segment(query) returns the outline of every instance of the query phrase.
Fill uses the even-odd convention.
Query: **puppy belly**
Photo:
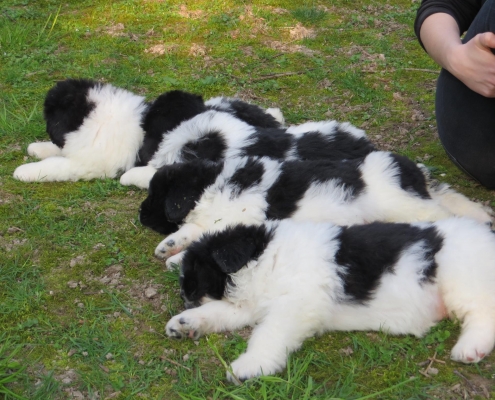
[[[376,330],[388,332],[392,334],[412,334],[419,337],[424,335],[433,325],[447,316],[447,310],[438,289],[423,292],[423,298],[408,298],[407,296],[401,299],[384,299],[378,297],[366,304],[345,304],[338,306],[330,321],[329,329],[338,330]]]

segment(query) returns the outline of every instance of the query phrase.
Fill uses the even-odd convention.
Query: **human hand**
[[[495,56],[490,50],[495,47],[495,34],[491,32],[487,32],[477,35],[469,41],[464,44],[460,44],[453,46],[447,56],[446,69],[472,90],[486,97],[490,97],[495,98]]]

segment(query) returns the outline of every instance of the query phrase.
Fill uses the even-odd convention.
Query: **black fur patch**
[[[143,118],[141,126],[145,132],[144,142],[139,152],[139,160],[135,165],[140,166],[146,166],[157,150],[161,141],[166,133],[175,128],[183,121],[190,119],[199,114],[206,111],[206,107],[201,96],[177,90],[161,94],[148,108]]]
[[[403,251],[415,243],[423,241],[427,251],[426,260],[428,265],[424,272],[423,281],[432,281],[435,277],[437,265],[434,258],[436,253],[442,248],[443,239],[434,227],[424,228],[424,229],[406,224],[397,224],[376,222],[366,225],[358,225],[347,227],[343,227],[337,239],[340,240],[340,247],[335,257],[335,262],[345,268],[340,275],[344,282],[345,293],[357,302],[363,303],[373,298],[373,294],[377,287],[383,274],[388,273],[394,273],[393,268],[399,259]]]
[[[263,164],[259,160],[251,158],[247,160],[247,161],[244,167],[238,169],[231,177],[228,182],[235,187],[235,194],[237,195],[243,191],[261,182],[265,169]]]
[[[159,169],[151,179],[148,191],[148,196],[143,202],[140,209],[140,220],[143,225],[164,234],[169,234],[175,231],[177,227],[195,206],[205,189],[215,181],[222,168],[222,164],[199,160],[187,163],[167,165]]]
[[[314,161],[288,161],[283,163],[280,176],[268,191],[267,196],[267,201],[269,205],[266,214],[267,218],[274,220],[289,218],[297,209],[297,204],[302,198],[312,183],[323,183],[336,178],[345,188],[352,189],[353,197],[358,196],[363,190],[365,185],[360,172],[358,168],[362,160],[345,160],[338,162],[334,162],[319,160]]]
[[[210,132],[197,140],[189,142],[183,146],[181,153],[181,157],[184,162],[191,161],[195,159],[201,159],[216,162],[222,160],[227,146],[225,141],[219,132]]]
[[[266,128],[277,128],[281,126],[279,122],[271,115],[266,113],[263,109],[256,105],[250,104],[240,100],[234,100],[229,103],[232,111],[227,111],[248,124],[252,126]],[[211,109],[216,109],[220,111],[226,111],[226,110],[212,106]]]
[[[46,122],[46,130],[52,142],[62,149],[65,143],[65,135],[78,129],[82,124],[84,120],[94,108],[95,104],[88,101],[87,97],[90,89],[102,85],[94,81],[82,79],[68,79],[59,82],[48,91],[44,103],[44,118]]]
[[[250,141],[254,141],[254,143],[242,149],[241,155],[246,156],[265,156],[274,159],[284,159],[293,142],[293,135],[289,134],[283,129],[269,128],[271,129],[259,129],[246,140]]]
[[[339,128],[337,128],[332,138],[319,132],[310,132],[306,133],[297,139],[296,146],[298,155],[301,160],[310,160],[323,159],[331,161],[337,161],[347,159],[363,158],[376,149],[366,138],[357,138]]]
[[[400,180],[401,188],[406,191],[417,194],[420,198],[427,199],[432,199],[427,189],[427,185],[425,177],[423,173],[412,160],[400,155],[391,153],[391,156],[396,164],[398,165],[400,173]]]
[[[187,303],[195,303],[205,296],[220,300],[225,294],[226,285],[230,283],[228,275],[236,272],[250,261],[255,260],[263,253],[272,237],[272,232],[264,226],[253,226],[237,225],[220,232],[205,235],[198,241],[193,243],[187,250],[182,261],[181,278],[182,285],[181,292]]]

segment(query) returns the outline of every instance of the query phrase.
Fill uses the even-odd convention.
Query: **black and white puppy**
[[[376,223],[343,227],[322,223],[300,222],[285,220],[258,226],[237,225],[220,232],[205,235],[187,250],[183,259],[180,278],[181,294],[188,307],[195,306],[173,317],[166,325],[166,333],[171,337],[188,337],[196,339],[203,334],[240,329],[248,324],[254,327],[246,352],[231,364],[233,374],[241,381],[257,376],[277,373],[285,367],[287,354],[298,349],[306,338],[331,330],[380,330],[399,335],[406,334],[422,336],[438,321],[448,316],[458,318],[462,323],[461,335],[451,352],[451,359],[466,363],[476,363],[493,350],[495,339],[495,236],[488,227],[466,218],[450,218],[435,223],[403,224]],[[228,379],[235,380],[229,372]]]
[[[202,113],[184,122],[165,136],[147,166],[134,168],[122,176],[121,183],[125,185],[132,184],[142,188],[147,188],[152,177],[158,169],[166,165],[200,159],[215,161],[242,156],[268,157],[279,160],[337,160],[361,158],[375,150],[373,144],[369,141],[364,132],[348,123],[340,123],[332,121],[309,122],[285,128],[270,128],[259,124],[243,115],[241,119],[238,113],[232,112],[226,107],[217,106],[226,102],[213,99],[205,104],[217,109]]]
[[[160,258],[168,258],[167,267],[180,262],[181,252],[205,231],[221,230],[232,224],[241,223],[258,226],[268,220],[279,220],[287,218],[302,221],[326,221],[341,225],[364,223],[375,221],[400,222],[434,221],[454,215],[468,216],[488,224],[492,219],[483,207],[446,187],[432,189],[427,186],[422,171],[408,158],[391,153],[374,151],[362,159],[333,161],[280,161],[267,158],[244,157],[228,159],[223,163],[216,163],[199,160],[162,167],[151,180],[148,196],[143,202],[140,209],[140,220],[142,224],[168,236],[156,247],[155,255]]]
[[[143,97],[111,85],[83,79],[69,79],[57,83],[47,94],[44,104],[44,115],[50,142],[33,143],[28,146],[28,154],[42,159],[42,161],[19,166],[14,173],[14,178],[24,181],[68,181],[87,180],[95,178],[113,178],[136,166],[147,165],[164,137],[182,122],[207,111],[219,109],[234,116],[258,124],[262,127],[275,128],[282,126],[275,117],[256,106],[234,99],[220,97],[211,100],[211,105],[205,104],[200,96],[180,91],[173,91],[162,94],[153,103],[147,103]],[[282,118],[278,109],[271,109],[278,118]]]

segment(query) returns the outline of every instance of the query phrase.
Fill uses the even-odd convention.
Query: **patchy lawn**
[[[245,348],[248,330],[235,333],[213,334],[196,342],[171,340],[164,336],[164,325],[170,317],[182,309],[176,273],[165,271],[165,264],[152,256],[161,236],[141,226],[136,213],[146,192],[121,186],[116,179],[86,182],[29,184],[16,181],[11,177],[16,166],[32,160],[25,155],[28,143],[46,138],[42,114],[43,97],[54,82],[72,76],[109,82],[152,99],[166,90],[183,89],[210,97],[220,95],[236,96],[265,107],[280,106],[289,124],[328,118],[351,122],[365,130],[378,148],[399,152],[430,167],[435,178],[449,183],[461,192],[493,207],[495,196],[461,174],[448,160],[438,142],[433,107],[437,67],[419,47],[411,29],[418,0],[252,1],[228,0],[216,1],[134,0],[99,1],[5,0],[0,5],[0,324],[0,397],[35,399],[223,399],[305,399],[314,398],[447,399],[488,398],[495,396],[495,355],[472,367],[451,362],[448,354],[460,331],[457,322],[443,321],[423,339],[388,336],[382,333],[331,333],[307,341],[290,359],[289,368],[277,377],[265,377],[236,388],[225,381],[223,362],[233,361]]]

